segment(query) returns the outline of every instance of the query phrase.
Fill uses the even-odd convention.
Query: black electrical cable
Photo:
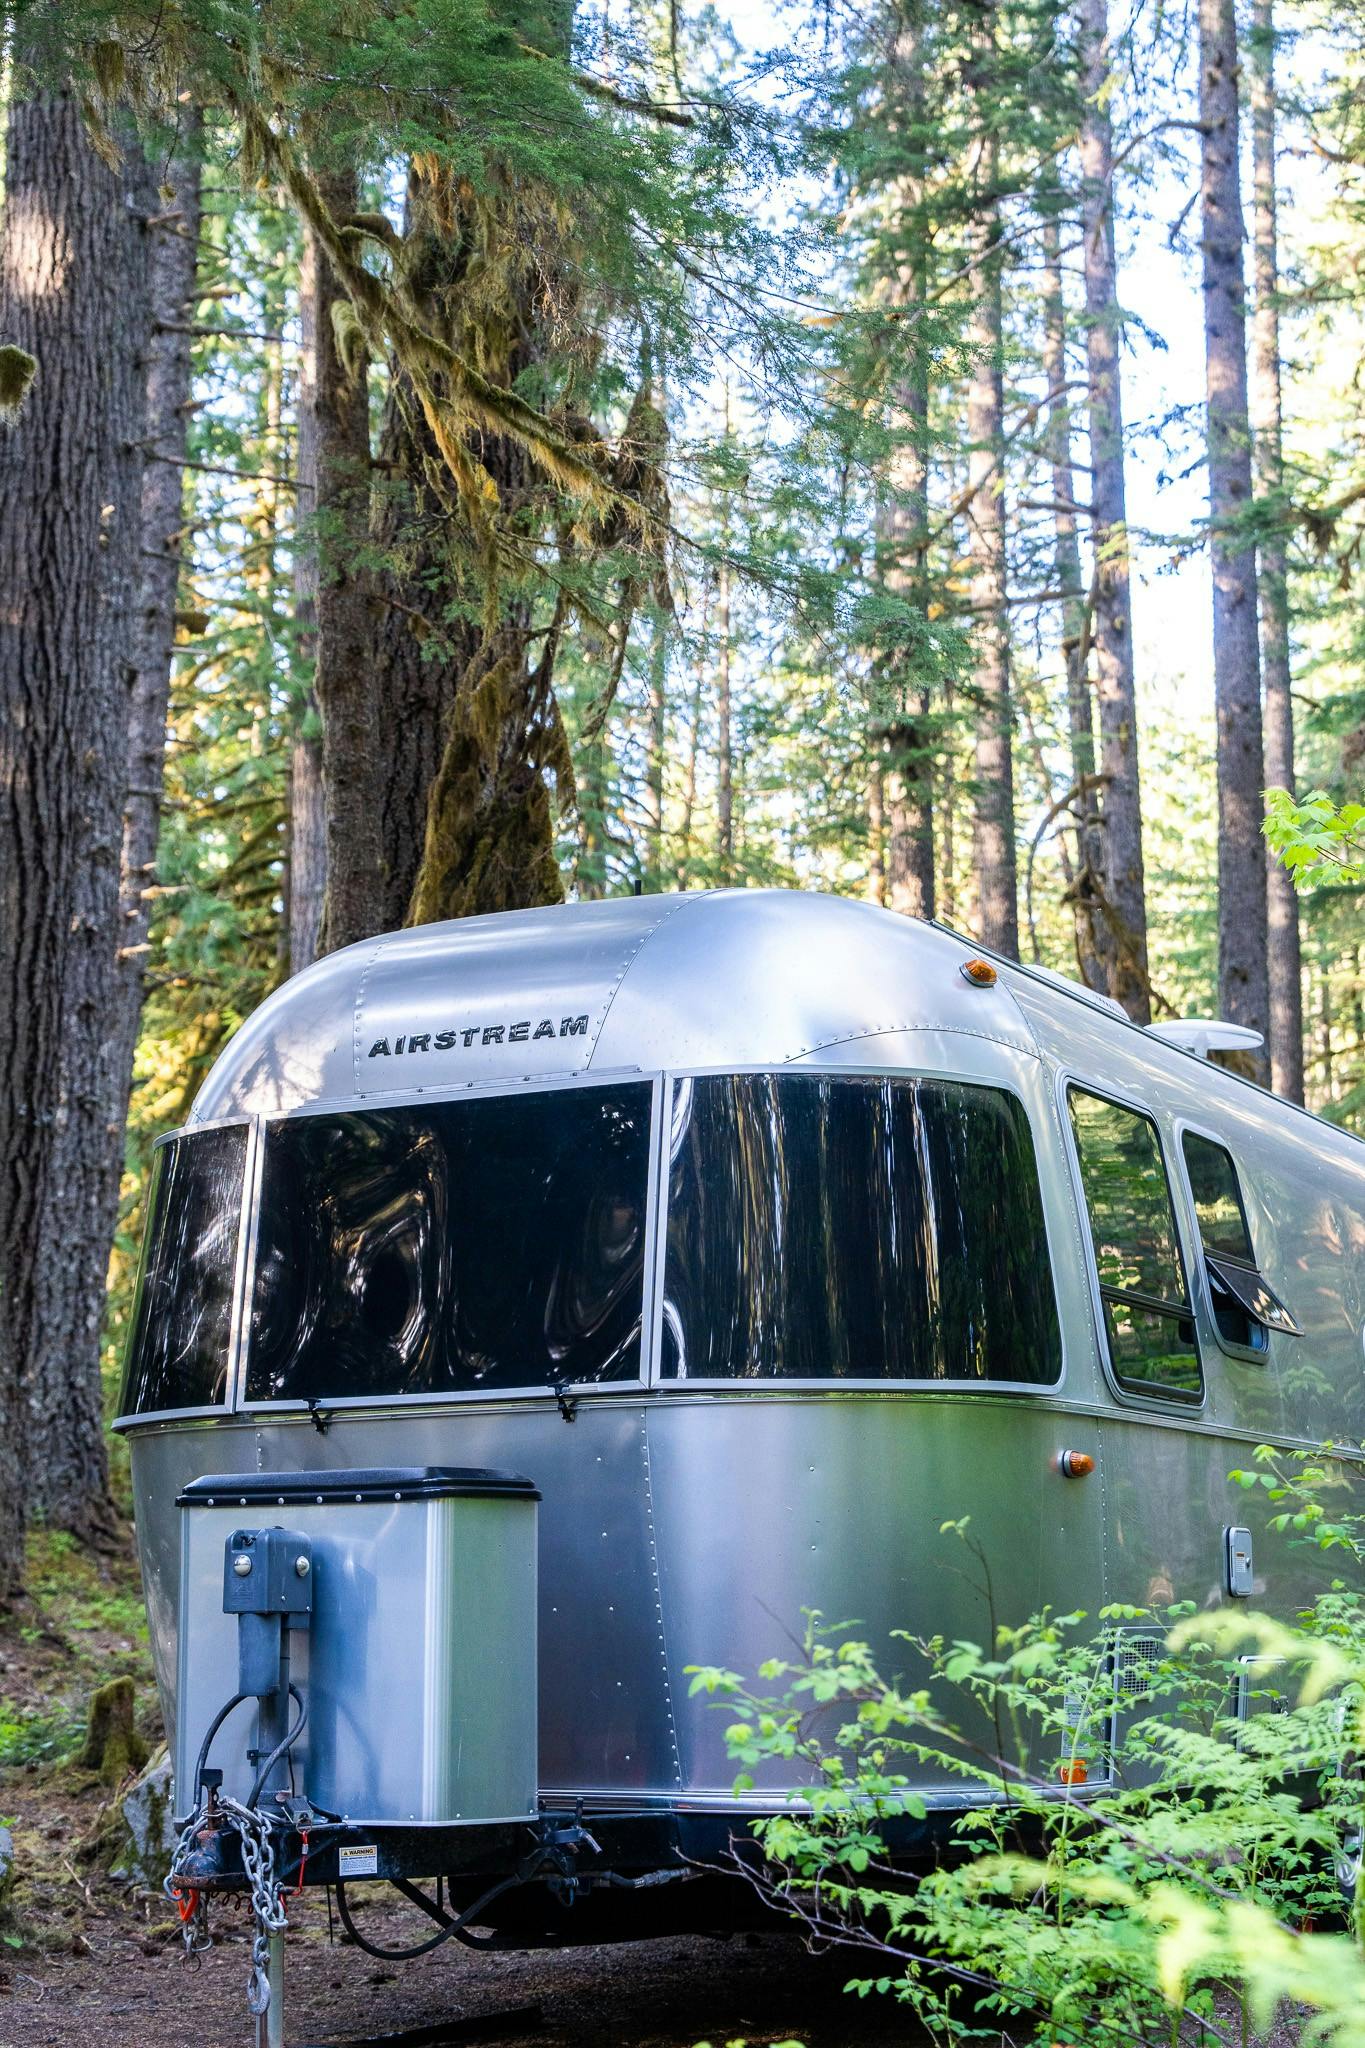
[[[246,1803],[249,1808],[255,1808],[265,1782],[274,1766],[291,1748],[298,1739],[307,1723],[308,1709],[297,1687],[291,1682],[288,1687],[288,1695],[298,1704],[299,1716],[294,1725],[276,1746],[259,1768]]]
[[[194,1793],[197,1800],[201,1787],[201,1782],[212,1742],[218,1731],[233,1710],[245,1700],[255,1696],[240,1691],[227,1701],[214,1717],[203,1739],[197,1760],[194,1778]]]
[[[456,1919],[441,1927],[435,1935],[420,1945],[406,1949],[385,1948],[371,1942],[361,1935],[355,1925],[345,1896],[346,1886],[339,1879],[335,1886],[338,1912],[345,1930],[353,1942],[366,1953],[383,1960],[412,1960],[433,1950],[451,1938],[462,1935],[462,1930],[475,1919],[482,1910],[501,1894],[523,1882],[519,1877],[509,1877],[496,1884],[482,1895]]]

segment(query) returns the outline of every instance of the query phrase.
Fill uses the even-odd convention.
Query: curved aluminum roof
[[[422,926],[352,946],[319,962],[274,993],[235,1035],[207,1077],[190,1115],[193,1123],[243,1113],[282,1113],[316,1101],[586,1072],[784,1063],[852,1039],[904,1031],[961,1032],[1036,1054],[1036,1040],[1003,975],[994,989],[971,988],[957,971],[972,949],[950,933],[851,898],[777,890],[734,890],[593,901]]]

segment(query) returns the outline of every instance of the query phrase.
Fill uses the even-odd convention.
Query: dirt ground
[[[92,1693],[111,1676],[128,1675],[136,1687],[139,1733],[149,1748],[161,1739],[136,1571],[130,1556],[94,1560],[63,1539],[39,1536],[31,1548],[26,1595],[0,1617],[0,1822],[14,1831],[16,1883],[0,1922],[0,2048],[250,2048],[256,2033],[243,2001],[250,1957],[242,1914],[229,1905],[215,1908],[215,1944],[199,1963],[186,1965],[167,1901],[108,1874],[121,1834],[112,1815],[118,1791],[74,1764]],[[453,1944],[409,1964],[383,1964],[349,1944],[329,1944],[325,1897],[310,1892],[291,1909],[295,1924],[286,1944],[286,2037],[290,2048],[412,2034],[404,2048],[436,2048],[441,2040],[497,2041],[524,2048],[686,2048],[698,2042],[769,2044],[793,2038],[812,2048],[910,2042],[916,2038],[907,2016],[885,1999],[865,2005],[844,1995],[848,1959],[811,1957],[785,1932],[718,1940],[684,1935],[638,1944],[545,1952],[474,1954]],[[391,1915],[371,1906],[362,1925],[384,1945],[403,1945],[429,1931],[406,1909]]]
[[[250,1950],[242,1913],[226,1904],[215,1909],[213,1948],[198,1962],[186,1965],[167,1901],[109,1873],[125,1835],[113,1812],[120,1790],[76,1762],[92,1693],[113,1676],[128,1676],[136,1688],[139,1734],[148,1747],[161,1739],[136,1573],[130,1557],[94,1561],[57,1536],[34,1541],[25,1597],[0,1616],[0,1822],[14,1833],[16,1883],[0,1910],[0,2048],[253,2048],[256,2026],[244,2007]],[[923,2036],[891,1997],[856,1999],[843,1990],[861,1958],[811,1955],[784,1930],[720,1940],[687,1935],[613,1947],[475,1954],[452,1944],[409,1964],[382,1963],[348,1943],[330,1943],[325,1898],[313,1891],[293,1906],[286,1965],[287,2048],[387,2041],[391,2048],[438,2048],[460,2041],[497,2041],[519,2048],[726,2048],[798,2041],[806,2048],[922,2048]],[[361,1928],[384,1946],[422,1939],[429,1924],[373,1903]],[[1301,2029],[1288,2024],[1262,2048],[1296,2048]]]
[[[406,2048],[433,2048],[442,2040],[497,2041],[515,2048],[686,2048],[697,2042],[769,2044],[795,2037],[809,2048],[847,2048],[919,2041],[907,2015],[885,2000],[857,2001],[844,1994],[848,1961],[808,1955],[786,1935],[738,1937],[726,1942],[688,1936],[610,1948],[478,1955],[450,1947],[406,1965],[381,1964],[350,1946],[328,1947],[325,1908],[310,1899],[305,1921],[286,1943],[286,2037],[289,2048],[416,2034]],[[54,1957],[13,1970],[0,2004],[0,2048],[247,2048],[256,2038],[243,2001],[249,1951],[239,1933],[227,1934],[196,1968],[159,1943],[139,1944],[135,1928],[109,1921],[88,1926],[89,1955]]]

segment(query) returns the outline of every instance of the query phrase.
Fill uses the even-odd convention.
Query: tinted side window
[[[930,1380],[1055,1382],[1061,1375],[1061,1342],[1031,1134],[1023,1106],[1003,1090],[934,1081],[783,1074],[701,1078],[676,1084],[671,1123],[671,1177],[665,1288],[663,1370],[668,1377]]]
[[[1234,1160],[1224,1147],[1191,1131],[1183,1136],[1184,1157],[1197,1215],[1214,1318],[1220,1335],[1227,1344],[1264,1353],[1269,1349],[1269,1330],[1275,1328],[1297,1333],[1297,1324],[1257,1271],[1255,1255]]]
[[[1204,1251],[1254,1264],[1254,1255],[1234,1163],[1229,1153],[1221,1145],[1188,1131],[1183,1136],[1183,1148]]]
[[[157,1150],[132,1329],[119,1411],[128,1414],[219,1404],[224,1402],[248,1134],[245,1125],[187,1134]]]
[[[512,1388],[633,1377],[639,1368],[651,1089],[644,1082],[623,1087],[577,1089],[281,1120],[267,1127],[247,1388],[251,1399],[294,1399]]]
[[[1190,1302],[1165,1169],[1154,1124],[1146,1115],[1073,1087],[1068,1100],[1096,1257],[1111,1363],[1119,1383],[1141,1392],[1160,1392],[1183,1399],[1198,1399],[1204,1389]]]

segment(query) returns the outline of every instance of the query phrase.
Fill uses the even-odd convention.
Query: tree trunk
[[[730,568],[728,559],[723,559],[719,568],[717,614],[719,649],[717,684],[717,880],[720,886],[729,886],[733,879],[734,845],[733,772],[733,715],[731,669],[731,649]]]
[[[653,892],[662,887],[664,836],[665,758],[667,742],[667,617],[660,607],[652,619],[649,672],[646,776],[645,780],[646,886]]]
[[[301,665],[315,674],[318,648],[318,608],[324,541],[318,514],[318,476],[322,430],[333,422],[319,415],[318,388],[331,374],[325,354],[336,355],[330,307],[339,294],[327,260],[311,230],[305,226],[299,284],[300,342],[296,420],[294,597],[296,645]],[[326,897],[327,811],[323,781],[323,746],[315,686],[310,682],[291,744],[288,790],[287,927],[288,972],[297,973],[318,957]],[[344,215],[356,209],[355,181],[331,179],[325,189],[330,211]],[[353,526],[364,532],[367,482],[363,474],[349,478],[348,495]],[[358,407],[347,405],[343,425],[354,434]],[[351,446],[349,433],[341,453],[350,459],[363,451]],[[368,421],[363,454],[368,457]]]
[[[909,316],[914,361],[897,395],[894,422],[896,437],[878,518],[877,575],[884,588],[925,615],[930,597],[927,586],[929,454],[929,397],[927,344],[919,320],[927,301],[927,244],[918,219],[924,196],[925,60],[919,23],[907,16],[898,21],[888,69],[892,119],[908,155],[895,200],[910,223],[907,252],[893,282],[892,298]],[[887,906],[905,915],[932,919],[935,913],[933,810],[933,747],[929,727],[930,698],[924,683],[911,675],[904,655],[896,653],[878,680],[889,701],[883,767],[888,819],[886,875]]]
[[[977,694],[973,852],[981,943],[1011,957],[1018,958],[1018,921],[1013,798],[1012,723],[1005,553],[1001,251],[998,201],[992,195],[996,174],[994,143],[984,147],[980,179],[985,194],[971,228],[968,343],[974,357],[967,404],[968,475],[971,495],[967,511],[975,647],[974,681]]]
[[[1269,1035],[1266,861],[1261,829],[1264,776],[1262,745],[1255,547],[1244,525],[1253,498],[1248,414],[1239,147],[1238,64],[1234,0],[1199,0],[1202,238],[1218,793],[1219,999],[1226,1019]],[[1260,1054],[1250,1063],[1258,1079],[1269,1081],[1269,1059]]]
[[[33,95],[10,104],[5,229],[0,256],[0,338],[37,358],[38,376],[22,415],[0,438],[0,883],[0,954],[9,975],[0,1012],[0,1559],[0,1580],[18,1573],[25,1512],[40,1506],[57,1524],[97,1534],[109,1517],[99,1370],[101,1322],[119,1174],[121,1130],[112,1130],[120,865],[127,764],[130,671],[136,628],[146,347],[145,229],[130,205],[126,182],[95,155],[73,97]]]
[[[1093,708],[1087,662],[1090,610],[1082,577],[1071,441],[1066,348],[1067,334],[1058,213],[1049,211],[1043,226],[1043,363],[1049,396],[1047,426],[1054,511],[1054,569],[1061,600],[1062,643],[1065,662],[1072,779],[1075,791],[1076,861],[1067,883],[1073,914],[1077,961],[1083,981],[1090,987],[1108,992],[1112,976],[1112,935],[1102,912],[1105,894],[1104,841],[1098,796]]]
[[[868,768],[866,798],[868,851],[866,897],[872,903],[885,907],[886,901],[885,844],[885,781],[883,763],[879,752],[874,752]],[[881,744],[880,732],[873,732],[873,747],[879,749]]]
[[[689,887],[701,744],[702,711],[710,640],[710,583],[708,578],[703,598],[703,611],[696,644],[692,686],[688,717],[688,744],[686,773],[684,777],[676,872],[676,886],[681,892]]]
[[[379,750],[390,734],[381,671],[375,667],[370,578],[361,563],[369,543],[370,453],[367,376],[363,352],[343,363],[332,311],[344,296],[320,251],[305,245],[306,339],[311,345],[300,412],[300,468],[307,464],[316,559],[314,692],[321,720],[320,769],[308,758],[291,763],[300,782],[291,793],[291,836],[303,859],[301,923],[309,916],[318,860],[307,852],[309,811],[320,779],[325,809],[325,833],[321,861],[326,883],[318,949],[328,952],[398,923],[384,917],[377,790]],[[319,183],[330,212],[342,220],[356,210],[355,174],[333,173]]]
[[[1107,0],[1080,0],[1083,111],[1080,137],[1090,446],[1096,593],[1093,628],[1101,751],[1104,887],[1111,942],[1104,949],[1109,991],[1138,1023],[1151,1021],[1131,603],[1131,575],[1127,536],[1120,350],[1122,339],[1117,287],[1112,136],[1105,89],[1110,67]]]
[[[369,661],[384,690],[374,785],[380,859],[371,929],[561,900],[563,891],[556,853],[552,792],[571,787],[572,773],[551,682],[558,632],[552,627],[537,643],[531,604],[519,595],[503,597],[497,627],[486,630],[487,586],[446,494],[432,483],[444,473],[443,459],[405,377],[394,380],[381,434],[374,542],[390,559],[378,580]],[[463,335],[461,303],[470,267],[487,263],[487,222],[464,217],[458,193],[433,190],[420,166],[410,173],[406,217],[407,289],[437,333]],[[497,490],[504,519],[541,527],[552,514],[530,458],[509,436],[483,435],[477,456]],[[527,287],[514,285],[506,338],[480,336],[500,357],[481,366],[508,387],[535,361],[541,345],[540,321]]]
[[[173,198],[157,194],[158,175],[141,166],[144,206],[153,221],[147,244],[147,293],[151,321],[146,388],[146,459],[141,482],[141,593],[131,695],[121,870],[117,992],[111,1027],[115,1037],[115,1091],[109,1110],[110,1129],[117,1128],[121,1148],[139,1030],[161,815],[169,694],[184,534],[184,468],[192,387],[192,338],[187,331],[194,308],[201,212],[201,118],[193,111],[163,179]]]
[[[1289,651],[1287,548],[1282,518],[1283,476],[1277,234],[1277,199],[1273,0],[1253,0],[1251,54],[1253,153],[1255,310],[1253,332],[1257,413],[1255,443],[1258,492],[1274,517],[1261,543],[1259,561],[1260,635],[1264,700],[1264,772],[1267,785],[1295,792],[1294,728]],[[1273,1088],[1296,1102],[1303,1102],[1304,1073],[1301,946],[1297,893],[1287,868],[1272,854],[1267,855],[1267,916],[1270,1052]]]

